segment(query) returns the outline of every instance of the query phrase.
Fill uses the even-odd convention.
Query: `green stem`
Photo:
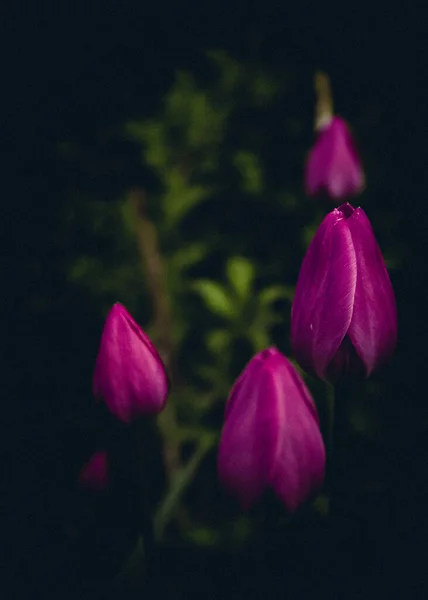
[[[207,453],[217,441],[217,437],[206,435],[200,439],[197,447],[193,455],[183,467],[176,474],[164,499],[158,509],[154,521],[155,538],[158,540],[162,538],[163,531],[171,518],[179,503],[183,494],[193,478],[201,462]]]

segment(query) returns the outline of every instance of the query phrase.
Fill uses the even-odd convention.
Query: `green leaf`
[[[224,135],[225,124],[227,117],[227,112],[218,107],[214,107],[207,93],[203,92],[198,92],[193,97],[191,103],[191,118],[188,126],[187,137],[189,146],[196,149],[208,146],[216,145],[220,142]]]
[[[170,169],[167,176],[165,177],[167,189],[162,199],[165,216],[165,220],[169,228],[177,226],[178,222],[195,206],[206,199],[211,193],[211,189],[207,186],[198,185],[189,183],[188,179],[178,166]]]
[[[210,376],[204,371],[204,367],[194,367],[194,374],[205,380],[209,383],[209,391],[202,391],[200,383],[196,389],[188,388],[184,390],[182,395],[178,398],[177,405],[177,412],[180,423],[187,423],[193,426],[197,426],[200,422],[201,418],[218,402],[219,398],[224,397],[220,393],[219,369],[215,367],[211,366],[212,370]],[[210,366],[206,366],[206,369],[209,370]],[[228,386],[225,393],[228,394]],[[180,429],[185,425],[180,425]],[[227,381],[227,386],[230,384]]]
[[[268,331],[272,325],[279,323],[283,321],[283,316],[280,315],[272,310],[267,309],[265,308],[260,311],[256,314],[255,318],[252,324],[252,326],[264,329],[264,330]]]
[[[207,52],[207,55],[217,67],[221,74],[220,78],[221,80],[220,85],[225,92],[230,94],[237,86],[241,77],[241,70],[242,68],[237,61],[227,55],[226,51],[216,50]]]
[[[210,547],[216,545],[220,540],[220,535],[218,531],[211,527],[194,526],[186,532],[186,536],[195,544],[201,546]]]
[[[240,298],[243,299],[247,298],[250,292],[254,278],[254,267],[250,261],[242,257],[233,257],[228,260],[226,268],[227,276],[229,281]]]
[[[145,142],[148,130],[147,126],[148,122],[140,121],[130,121],[124,125],[124,132],[129,139],[139,142]]]
[[[202,243],[193,243],[181,248],[174,252],[169,261],[169,268],[175,271],[184,271],[204,259],[208,253],[209,249],[207,245]]]
[[[162,175],[166,170],[172,159],[172,156],[170,144],[168,143],[167,132],[165,124],[153,119],[151,120],[130,122],[125,125],[125,133],[128,138],[136,141],[143,145],[143,151],[144,161]]]
[[[201,296],[206,306],[214,313],[230,320],[236,318],[236,307],[228,292],[219,283],[209,280],[201,280],[203,279],[195,281],[192,285],[192,289]]]
[[[264,288],[258,295],[258,301],[260,305],[265,306],[271,304],[280,299],[287,299],[291,301],[293,300],[295,288],[292,286],[284,286],[276,285]]]
[[[216,435],[216,433],[212,431],[208,431],[201,427],[187,427],[181,426],[178,435],[178,439],[182,442],[197,441],[206,436],[207,435]]]
[[[262,192],[263,188],[263,174],[259,158],[252,152],[242,150],[237,152],[233,160],[235,166],[239,172],[242,180],[242,186],[245,192],[252,194],[258,194]]]
[[[178,71],[173,86],[164,98],[165,115],[167,122],[174,126],[182,127],[186,125],[190,122],[191,112],[191,103],[194,96],[197,91],[197,86],[194,78],[191,73],[184,71]]]
[[[68,273],[69,279],[73,282],[81,281],[93,276],[98,273],[102,271],[103,266],[100,260],[96,258],[92,257],[84,256],[79,256],[71,266]]]
[[[218,383],[219,377],[219,370],[217,366],[211,365],[202,365],[195,368],[195,372],[204,380],[208,382],[213,384]]]
[[[265,329],[258,327],[253,327],[248,328],[247,335],[248,338],[251,342],[255,351],[258,352],[265,349],[271,345],[271,341]]]
[[[258,73],[253,79],[252,86],[252,90],[254,95],[254,99],[257,104],[264,105],[270,102],[280,90],[280,86],[279,82],[274,80],[269,76],[264,73]]]
[[[226,352],[231,341],[231,336],[228,330],[221,329],[220,329],[209,332],[207,335],[207,345],[210,351],[214,354],[222,354]]]

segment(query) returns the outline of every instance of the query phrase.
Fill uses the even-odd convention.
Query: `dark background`
[[[296,525],[298,542],[278,542],[273,534],[264,541],[256,558],[194,555],[186,552],[165,554],[164,569],[176,583],[177,597],[205,594],[223,598],[229,592],[267,596],[314,597],[308,582],[315,567],[323,586],[333,583],[328,597],[366,597],[379,593],[388,598],[398,589],[409,598],[424,597],[426,556],[428,451],[426,394],[427,332],[426,308],[427,274],[426,148],[427,128],[428,57],[424,11],[390,5],[385,13],[375,6],[328,10],[326,6],[279,6],[267,1],[255,8],[240,2],[228,7],[221,4],[192,7],[148,6],[143,2],[15,6],[2,6],[3,69],[2,154],[3,173],[2,220],[4,227],[3,279],[5,360],[2,381],[2,458],[4,482],[4,597],[46,597],[51,592],[80,598],[92,568],[101,582],[117,559],[111,547],[104,564],[99,555],[108,536],[92,548],[72,548],[59,527],[74,502],[68,470],[74,463],[72,434],[60,426],[68,399],[89,397],[92,361],[102,323],[85,296],[67,285],[58,248],[58,220],[62,197],[80,176],[79,184],[114,196],[125,185],[141,182],[138,160],[128,148],[112,148],[96,159],[90,154],[96,134],[137,113],[150,113],[169,86],[176,67],[198,68],[205,48],[218,47],[244,58],[255,56],[270,65],[291,64],[300,70],[325,69],[334,81],[336,105],[351,119],[364,106],[378,114],[373,146],[380,158],[381,187],[374,211],[388,218],[389,210],[400,216],[399,241],[406,260],[394,283],[398,301],[400,336],[389,397],[381,401],[391,405],[391,434],[387,448],[391,455],[388,496],[373,499],[365,511],[370,525],[370,540],[346,542],[343,552],[329,554],[343,531],[341,524],[326,533],[318,526]],[[65,139],[79,139],[96,165],[91,176],[73,171],[58,159],[57,144]],[[368,586],[364,596],[360,596],[346,569],[365,556]],[[57,300],[47,315],[36,310],[30,299],[41,285]],[[243,573],[249,559],[254,576],[249,583]],[[376,558],[368,558],[373,547],[377,548]],[[97,586],[87,595],[96,598]],[[329,564],[325,556],[335,556]]]

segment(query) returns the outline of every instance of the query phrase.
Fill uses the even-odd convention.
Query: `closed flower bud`
[[[218,456],[218,470],[220,482],[237,499],[244,510],[249,509],[261,496],[266,489],[272,489],[289,511],[293,512],[322,485],[325,466],[325,450],[319,427],[318,415],[313,401],[303,381],[291,363],[276,348],[269,348],[259,353],[249,362],[233,387],[227,403]]]
[[[96,398],[102,398],[106,403],[111,413],[123,422],[130,423],[141,416],[160,412],[165,405],[168,393],[168,380],[162,360],[146,333],[141,329],[124,307],[117,302],[108,314],[103,331],[93,379],[93,391]]]
[[[110,484],[109,468],[108,461],[108,454],[104,451],[99,451],[94,453],[88,462],[81,469],[78,479],[80,487],[89,491],[100,492],[107,490]]]
[[[291,315],[291,340],[295,358],[304,369],[317,375],[323,379],[333,381],[342,376],[353,375],[367,376],[388,359],[395,349],[397,334],[397,319],[394,292],[369,220],[361,208],[354,209],[350,204],[345,204],[326,215],[308,249],[299,274]]]
[[[311,196],[325,195],[333,200],[341,201],[361,193],[365,186],[363,169],[346,122],[341,117],[332,117],[330,121],[320,128],[316,141],[308,156],[305,175],[305,185],[306,193]]]

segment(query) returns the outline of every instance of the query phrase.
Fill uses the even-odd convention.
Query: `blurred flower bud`
[[[218,468],[219,478],[224,487],[235,496],[244,510],[249,509],[260,497],[267,488],[271,488],[290,512],[294,512],[299,506],[322,486],[325,466],[325,450],[319,427],[318,415],[313,401],[303,381],[291,363],[276,348],[269,348],[256,355],[248,364],[236,382],[228,399],[218,455]]]
[[[324,194],[331,199],[340,201],[361,193],[365,186],[363,169],[346,122],[341,118],[336,116],[320,127],[316,141],[309,153],[306,165],[305,178],[305,191],[310,196],[316,196]]]
[[[121,304],[116,303],[108,314],[103,331],[93,379],[93,390],[95,397],[104,399],[110,411],[121,421],[129,423],[141,416],[160,412],[164,407],[168,393],[168,380],[162,360],[150,339]]]
[[[368,376],[394,352],[397,335],[397,319],[394,293],[383,259],[368,218],[361,208],[354,209],[350,204],[345,204],[331,212],[324,218],[308,249],[300,270],[291,315],[291,340],[294,354],[301,367],[323,379],[335,381],[340,376],[354,374]]]
[[[106,490],[109,486],[110,482],[108,460],[108,454],[104,451],[99,451],[94,453],[88,462],[81,469],[78,480],[80,487],[90,491],[101,492]]]

